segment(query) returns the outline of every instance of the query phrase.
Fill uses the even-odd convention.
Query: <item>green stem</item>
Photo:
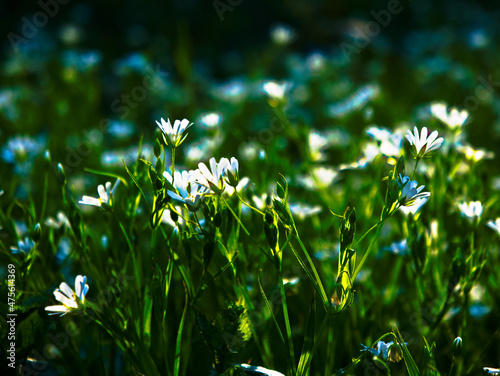
[[[374,244],[378,237],[382,228],[382,225],[385,219],[384,219],[377,224],[378,227],[375,236],[373,237],[371,242],[369,246],[355,270],[352,277],[353,282],[356,278],[362,267],[366,261]]]
[[[174,182],[175,162],[175,148],[172,148],[172,161],[171,170],[172,182],[172,186],[174,186]]]
[[[282,270],[280,262],[279,275],[279,282],[280,286],[281,298],[282,305],[285,324],[289,349],[290,359],[295,360],[295,355],[292,335],[289,317],[287,304],[285,291],[283,281],[283,277]],[[292,374],[296,374],[297,371],[294,362],[292,362],[293,369],[292,370]]]
[[[321,297],[326,308],[328,305],[328,299],[322,283],[318,273],[310,256],[305,246],[301,240],[294,222],[292,222],[293,228],[294,228],[295,236],[300,245],[302,250],[306,256],[306,258],[313,272],[316,283],[320,291]]]
[[[264,215],[264,213],[260,210],[256,208],[244,201],[238,193],[237,191],[236,194],[240,201],[245,205],[251,209],[262,215]]]
[[[418,164],[420,160],[421,159],[416,159],[416,161],[412,175],[411,180],[413,180],[416,173]]]
[[[135,251],[135,250],[125,229],[123,225],[119,219],[114,211],[115,210],[111,210],[122,231],[122,233],[123,233],[130,250],[132,258],[134,269],[134,271],[136,275],[137,287],[139,298],[140,300],[141,296],[141,282],[142,278],[136,256]]]

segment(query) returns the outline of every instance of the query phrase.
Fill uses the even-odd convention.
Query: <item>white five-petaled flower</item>
[[[215,159],[216,158],[211,158],[209,162],[211,170],[203,163],[199,163],[198,170],[192,171],[192,178],[197,182],[203,186],[211,190],[216,194],[221,194],[224,190],[224,181],[223,177],[229,164],[228,158],[222,158],[218,164]]]
[[[60,314],[62,316],[69,312],[76,310],[81,306],[85,304],[85,296],[90,288],[86,283],[86,276],[78,275],[75,279],[75,293],[64,281],[60,284],[59,288],[54,291],[54,295],[57,300],[62,303],[62,305],[48,306],[44,309],[49,312],[49,316],[50,315]]]
[[[423,185],[419,187],[417,181],[411,181],[410,177],[406,176],[403,177],[400,173],[397,182],[400,189],[399,200],[399,204],[402,206],[410,206],[415,204],[418,199],[425,198],[430,196],[430,192],[422,192],[425,186]]]
[[[473,201],[469,202],[463,202],[458,205],[459,208],[461,212],[461,215],[466,217],[469,222],[471,222],[477,218],[478,219],[479,219],[483,211],[483,207],[481,202],[479,201]]]
[[[417,127],[414,127],[414,135],[409,130],[406,137],[412,146],[412,151],[414,155],[415,159],[421,159],[425,157],[425,156],[429,157],[431,152],[437,150],[445,140],[441,137],[438,138],[438,132],[436,131],[432,132],[428,137],[428,132],[427,127],[423,127],[419,135]]]
[[[487,222],[487,226],[494,230],[500,235],[500,216],[498,219],[497,217],[495,221],[491,220]]]
[[[431,104],[430,110],[431,114],[446,124],[449,128],[453,130],[460,129],[466,121],[469,115],[468,111],[464,109],[460,111],[456,108],[451,108],[449,112],[448,111],[445,103],[440,102]]]
[[[112,198],[120,181],[118,178],[114,185],[112,187],[110,182],[105,182],[105,186],[99,185],[97,189],[100,198],[96,198],[84,195],[79,202],[80,204],[89,205],[100,207],[112,206]]]
[[[488,374],[493,375],[498,375],[500,374],[500,370],[499,368],[483,367],[483,370],[487,372]]]
[[[174,148],[178,147],[184,140],[188,136],[183,133],[194,123],[190,123],[188,119],[175,120],[173,127],[168,118],[166,122],[162,117],[161,119],[161,123],[157,121],[156,122],[162,133],[165,142],[169,147]]]
[[[182,172],[174,171],[174,188],[178,191],[176,192],[170,190],[166,192],[171,198],[178,202],[186,204],[190,211],[197,211],[202,199],[207,192],[207,188],[203,187],[193,179],[193,171],[183,171]],[[172,185],[172,175],[166,171],[162,174]]]

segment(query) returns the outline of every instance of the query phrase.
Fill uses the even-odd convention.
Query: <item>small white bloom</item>
[[[456,108],[452,108],[448,113],[447,109],[446,104],[441,102],[431,104],[430,110],[431,114],[446,124],[449,128],[453,130],[461,128],[466,121],[469,115],[468,111],[464,109],[460,111]]]
[[[211,170],[203,163],[199,163],[198,170],[192,171],[192,179],[194,180],[203,186],[211,190],[216,194],[221,194],[225,189],[223,176],[229,164],[228,158],[222,158],[218,164],[215,159],[216,158],[211,158],[209,162]]]
[[[488,373],[488,374],[493,375],[499,375],[500,373],[500,369],[497,368],[485,367],[482,369]]]
[[[318,167],[313,167],[308,175],[298,176],[298,183],[304,187],[311,190],[318,190],[328,188],[332,183],[338,179],[339,175],[339,170],[332,167],[322,166],[316,166]]]
[[[275,81],[268,81],[262,84],[262,89],[265,94],[272,99],[276,101],[282,102],[284,100],[285,96],[290,88],[291,84],[287,82],[283,83],[279,83]]]
[[[491,220],[487,222],[487,226],[494,230],[500,235],[500,217],[495,220],[496,221]]]
[[[97,189],[100,198],[96,198],[84,195],[79,202],[80,204],[89,205],[100,207],[107,206],[112,206],[112,198],[117,187],[120,181],[118,178],[113,187],[112,187],[110,182],[105,182],[105,186],[99,185]]]
[[[64,281],[60,284],[59,288],[54,291],[54,295],[57,300],[63,304],[62,305],[48,306],[44,309],[50,312],[49,315],[59,314],[62,316],[69,312],[77,309],[81,306],[85,304],[85,296],[90,288],[86,283],[86,276],[78,275],[75,279],[75,293]]]
[[[71,228],[70,222],[64,212],[60,211],[56,213],[56,219],[49,217],[45,220],[45,224],[49,227],[53,228],[58,229],[64,226],[65,227],[69,229]]]
[[[182,173],[178,171],[174,171],[174,187],[177,192],[171,191],[167,191],[167,194],[173,199],[178,202],[186,204],[190,211],[197,211],[203,198],[207,191],[207,188],[200,186],[193,178],[193,171],[182,171]],[[162,174],[172,185],[172,175],[166,171]]]
[[[290,203],[289,208],[292,214],[298,218],[299,220],[303,220],[308,217],[311,217],[315,215],[320,213],[323,209],[319,206],[312,206],[307,204],[301,203]]]
[[[199,122],[207,128],[214,128],[218,126],[221,122],[222,120],[222,116],[220,113],[216,112],[212,112],[210,113],[205,113],[200,116],[199,121]]]
[[[399,178],[397,182],[400,189],[399,201],[400,205],[405,206],[410,206],[415,205],[417,200],[423,198],[428,198],[431,194],[428,192],[422,192],[425,186],[423,185],[419,187],[417,181],[413,181],[407,176],[403,176],[399,173]]]
[[[407,216],[411,214],[414,216],[418,213],[427,202],[429,199],[429,197],[425,197],[423,198],[419,198],[410,206],[402,206],[401,205],[400,210],[403,214]]]
[[[235,366],[237,366],[246,371],[247,371],[251,372],[257,376],[285,376],[285,375],[279,372],[272,370],[267,369],[263,367],[257,366],[253,366],[246,364],[238,364]]]
[[[484,149],[476,149],[466,144],[459,144],[456,148],[459,152],[465,155],[466,159],[470,160],[474,162],[477,162],[484,159],[493,159],[494,157],[494,153],[490,151],[488,151]]]
[[[385,155],[389,157],[394,156],[399,156],[401,153],[401,148],[403,137],[400,133],[394,131],[394,133],[387,129],[382,127],[371,127],[365,131],[366,133],[378,142],[378,146],[380,153]]]
[[[220,163],[218,164],[224,163],[222,164],[226,166],[224,173],[227,180],[228,184],[234,187],[238,185],[239,177],[239,164],[238,160],[234,157],[232,157],[230,161],[226,158],[222,158]]]
[[[194,123],[190,123],[188,119],[179,120],[175,120],[173,127],[168,118],[166,122],[162,117],[161,119],[161,123],[157,121],[156,122],[162,133],[165,142],[169,147],[174,148],[178,147],[184,140],[188,136],[183,133]]]
[[[483,207],[481,202],[477,201],[473,201],[469,202],[463,202],[458,205],[459,208],[461,212],[461,215],[466,217],[469,222],[472,222],[475,218],[479,219],[480,218],[483,211]]]
[[[421,131],[420,136],[417,127],[414,127],[414,135],[409,130],[406,137],[412,146],[412,149],[415,159],[420,159],[425,157],[425,156],[429,157],[431,152],[437,150],[441,146],[444,141],[445,140],[441,137],[438,138],[438,132],[436,131],[432,132],[428,137],[428,132],[427,127],[423,127]]]

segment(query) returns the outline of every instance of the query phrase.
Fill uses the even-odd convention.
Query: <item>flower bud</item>
[[[37,223],[35,226],[33,236],[33,240],[36,244],[37,243],[40,241],[41,235],[41,230],[40,223]]]
[[[57,178],[61,185],[65,185],[66,183],[66,175],[62,164],[58,162],[57,167]]]
[[[462,339],[461,337],[457,337],[454,341],[452,345],[452,353],[455,358],[461,354],[462,346]]]
[[[161,148],[160,143],[158,139],[158,138],[155,139],[154,150],[154,154],[157,159],[159,159],[161,155]]]

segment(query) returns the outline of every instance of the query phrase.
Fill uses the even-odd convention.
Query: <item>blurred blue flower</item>
[[[2,149],[1,152],[1,156],[4,161],[11,164],[15,164],[15,172],[19,174],[27,174],[31,171],[33,159],[41,153],[45,148],[45,142],[34,139],[28,136],[16,136],[9,139]]]
[[[18,254],[23,253],[26,255],[28,254],[34,249],[35,245],[34,241],[30,238],[29,237],[25,237],[23,241],[23,238],[18,241],[17,247],[12,246],[10,247],[12,254]]]
[[[135,132],[135,127],[133,123],[129,121],[120,121],[116,120],[110,122],[108,126],[106,127],[106,131],[113,136],[119,139],[125,139],[131,137]]]
[[[378,97],[380,93],[380,88],[378,85],[370,84],[364,86],[360,88],[349,97],[346,99],[336,103],[329,106],[327,110],[328,114],[332,117],[342,117],[347,115],[354,111],[362,108],[368,103],[372,100]]]
[[[134,52],[130,54],[119,60],[115,64],[115,72],[119,75],[124,75],[129,73],[134,72],[144,75],[151,69],[151,65],[148,59],[145,55],[141,53]]]
[[[102,54],[98,51],[92,50],[84,52],[73,50],[68,50],[63,53],[62,62],[64,67],[68,68],[72,68],[76,69],[81,72],[85,72],[91,70],[100,63],[102,59]]]

